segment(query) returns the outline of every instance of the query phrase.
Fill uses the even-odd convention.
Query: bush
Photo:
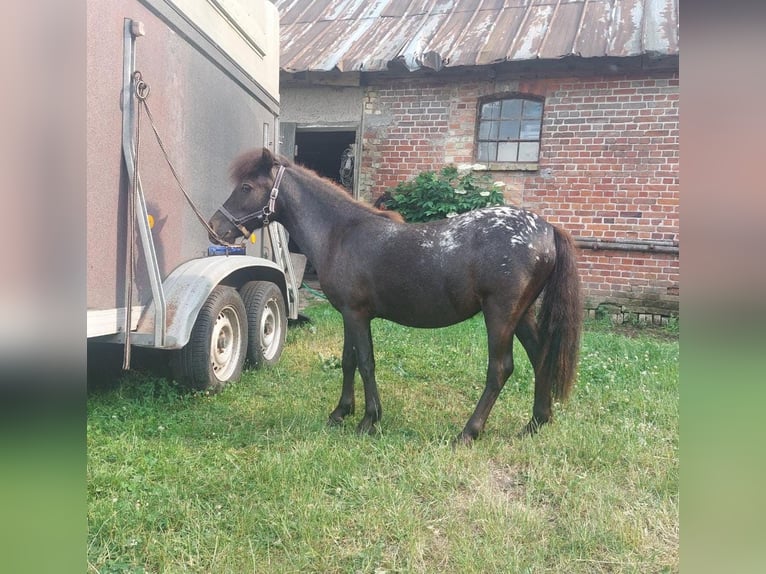
[[[504,203],[502,187],[494,184],[489,174],[485,173],[478,174],[470,170],[459,170],[454,166],[445,166],[438,174],[431,171],[422,172],[413,179],[401,183],[386,193],[391,197],[385,203],[386,208],[400,213],[407,222],[422,222],[445,218],[476,209]]]

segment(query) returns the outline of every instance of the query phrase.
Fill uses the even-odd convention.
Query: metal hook
[[[150,91],[150,87],[147,83],[143,81],[141,71],[134,71],[133,77],[135,84],[135,91],[136,97],[140,100],[145,100],[148,96]]]

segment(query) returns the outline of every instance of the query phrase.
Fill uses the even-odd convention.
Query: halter
[[[251,232],[243,224],[253,220],[261,220],[261,226],[268,226],[270,222],[270,216],[275,212],[276,202],[279,192],[279,187],[285,171],[285,166],[279,164],[279,169],[275,178],[273,186],[269,198],[268,204],[261,209],[246,215],[237,218],[222,205],[219,207],[218,211],[247,238]]]

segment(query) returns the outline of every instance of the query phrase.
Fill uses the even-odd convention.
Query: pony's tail
[[[543,347],[538,376],[549,382],[554,397],[561,401],[566,400],[574,383],[577,367],[583,318],[583,309],[580,292],[580,280],[577,268],[577,252],[572,237],[565,231],[554,227],[556,256],[554,268],[545,287],[538,317],[538,328]]]

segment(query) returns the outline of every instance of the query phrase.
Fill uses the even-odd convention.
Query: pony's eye
[[[246,183],[243,183],[241,188],[242,192],[247,193],[251,192],[253,189],[253,188],[250,184]]]

